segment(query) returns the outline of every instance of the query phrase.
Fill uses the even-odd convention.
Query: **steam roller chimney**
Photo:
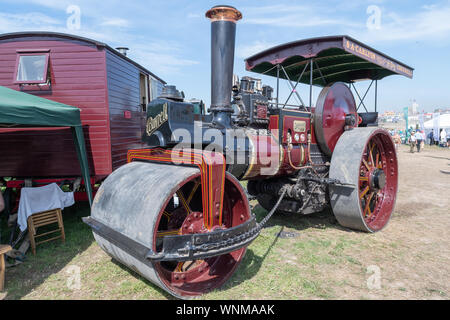
[[[213,123],[221,127],[227,128],[231,127],[231,115],[233,111],[231,104],[231,99],[234,57],[236,26],[236,22],[242,18],[242,14],[236,8],[229,6],[222,5],[213,7],[206,12],[206,17],[211,20],[211,105],[210,110],[213,115]]]

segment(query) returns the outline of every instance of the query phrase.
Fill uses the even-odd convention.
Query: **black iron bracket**
[[[249,245],[259,234],[261,229],[258,226],[254,215],[249,220],[238,226],[222,230],[217,230],[210,232],[199,234],[165,236],[163,239],[163,248],[161,252],[155,252],[150,248],[109,227],[92,217],[84,217],[83,222],[89,225],[95,233],[104,238],[141,261],[146,260],[150,262],[169,261],[181,261],[200,260],[229,253]]]
[[[356,188],[356,186],[354,184],[343,182],[337,179],[325,178],[314,177],[304,176],[300,176],[299,178],[300,180],[304,180],[313,181],[322,184],[331,185],[335,185],[349,187]]]
[[[163,237],[163,248],[161,252],[155,253],[151,250],[147,253],[146,258],[155,261],[182,261],[199,260],[228,253],[249,245],[259,234],[260,229],[257,226],[256,220],[253,215],[249,220],[242,224],[232,228],[205,233],[186,235],[174,235]]]

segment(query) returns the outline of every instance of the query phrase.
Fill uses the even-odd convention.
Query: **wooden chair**
[[[61,209],[54,209],[33,214],[27,218],[28,228],[28,233],[33,254],[36,255],[36,245],[43,243],[61,238],[63,243],[65,242],[65,235],[62,216]],[[53,224],[58,223],[58,228],[50,231],[39,234],[37,234],[37,228],[47,225]],[[36,239],[57,232],[61,233],[54,237],[43,240],[36,242]]]
[[[7,245],[0,245],[0,291],[1,293],[4,289],[5,271],[5,259],[4,254],[8,252],[12,249],[11,246]]]

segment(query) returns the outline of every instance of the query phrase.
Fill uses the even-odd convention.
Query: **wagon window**
[[[18,58],[15,81],[18,83],[46,83],[47,81],[48,66],[49,54],[40,54],[36,53],[32,54],[29,54],[19,54]]]

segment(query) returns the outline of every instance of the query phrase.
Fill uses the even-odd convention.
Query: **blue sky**
[[[210,24],[203,14],[211,7],[218,4],[228,4],[234,6],[242,12],[244,20],[238,21],[234,72],[240,76],[253,75],[245,71],[243,58],[275,45],[301,39],[319,36],[347,34],[415,68],[414,80],[399,76],[389,77],[379,82],[379,110],[399,110],[416,100],[420,110],[432,111],[435,107],[450,107],[450,91],[448,78],[450,74],[450,1],[384,0],[339,1],[335,0],[311,1],[280,1],[252,0],[245,1],[141,0],[0,0],[0,33],[36,30],[42,30],[72,33],[102,41],[113,47],[126,46],[130,48],[129,56],[184,92],[188,98],[201,98],[208,102],[210,98]],[[74,11],[66,12],[71,5],[77,5],[81,12],[79,29],[68,29],[67,20]],[[302,98],[307,102],[309,89],[302,86]],[[274,86],[274,79],[263,77],[263,82]],[[288,94],[287,84],[282,84],[282,95]],[[360,91],[369,86],[367,82],[358,84]],[[314,96],[318,95],[320,88],[314,88]]]

